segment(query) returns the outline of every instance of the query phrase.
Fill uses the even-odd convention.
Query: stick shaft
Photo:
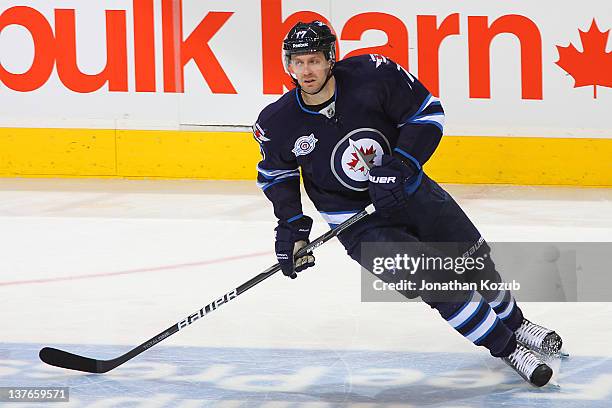
[[[108,360],[96,360],[53,348],[44,347],[39,353],[40,359],[51,365],[74,370],[96,373],[103,373],[111,370],[133,358],[213,311],[218,309],[222,305],[229,302],[256,285],[273,275],[281,269],[279,264],[277,263],[249,280],[180,321],[124,354],[114,359]],[[373,205],[369,205],[368,207],[314,240],[298,251],[295,256],[296,258],[310,252],[339,234],[346,229],[375,211]]]

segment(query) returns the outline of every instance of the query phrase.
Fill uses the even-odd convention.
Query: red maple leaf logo
[[[358,155],[355,153],[351,153],[353,158],[347,165],[353,170],[357,172],[358,171],[364,172],[370,169],[365,167],[359,159]],[[373,165],[376,151],[374,146],[370,146],[365,151],[363,147],[358,148],[364,158],[368,164]],[[356,166],[361,165],[358,167]]]
[[[594,87],[594,98],[597,98],[597,85],[608,87],[612,87],[612,52],[606,52],[606,47],[608,39],[609,31],[600,32],[595,20],[593,19],[591,26],[587,32],[579,30],[581,42],[583,46],[583,52],[578,51],[571,42],[567,47],[557,46],[559,54],[559,60],[555,63],[558,65],[575,79],[575,83],[574,87],[579,87],[591,85]]]

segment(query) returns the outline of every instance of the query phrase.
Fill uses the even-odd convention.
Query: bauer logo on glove
[[[370,197],[377,211],[384,217],[392,217],[396,211],[401,210],[405,208],[411,195],[417,190],[420,185],[422,178],[422,168],[416,159],[397,148],[394,150],[398,157],[387,155],[382,155],[381,165],[372,168],[369,173],[369,191]]]
[[[385,176],[377,177],[373,177],[370,173],[369,177],[369,181],[373,183],[385,184],[388,183],[395,183],[396,181],[396,177],[383,177]]]

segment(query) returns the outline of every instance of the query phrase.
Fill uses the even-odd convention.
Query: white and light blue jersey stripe
[[[359,212],[359,210],[350,210],[348,211],[326,212],[320,212],[321,215],[328,224],[333,228],[338,225],[347,220],[351,217]]]
[[[444,127],[445,117],[444,112],[443,112],[439,98],[429,94],[419,108],[415,114],[414,114],[405,121],[397,125],[398,129],[407,124],[431,124],[438,127],[442,132]]]
[[[290,178],[299,177],[300,173],[298,168],[292,169],[263,169],[258,164],[257,169],[260,176],[257,182],[257,186],[263,190],[265,190],[271,186],[278,183],[286,180]]]

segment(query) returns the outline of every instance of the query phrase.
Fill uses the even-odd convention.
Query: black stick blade
[[[46,347],[40,350],[39,355],[40,359],[47,364],[63,368],[85,372],[94,373],[103,373],[109,370],[109,367],[102,367],[107,364],[98,364],[105,362],[73,354],[68,352],[53,348]]]

